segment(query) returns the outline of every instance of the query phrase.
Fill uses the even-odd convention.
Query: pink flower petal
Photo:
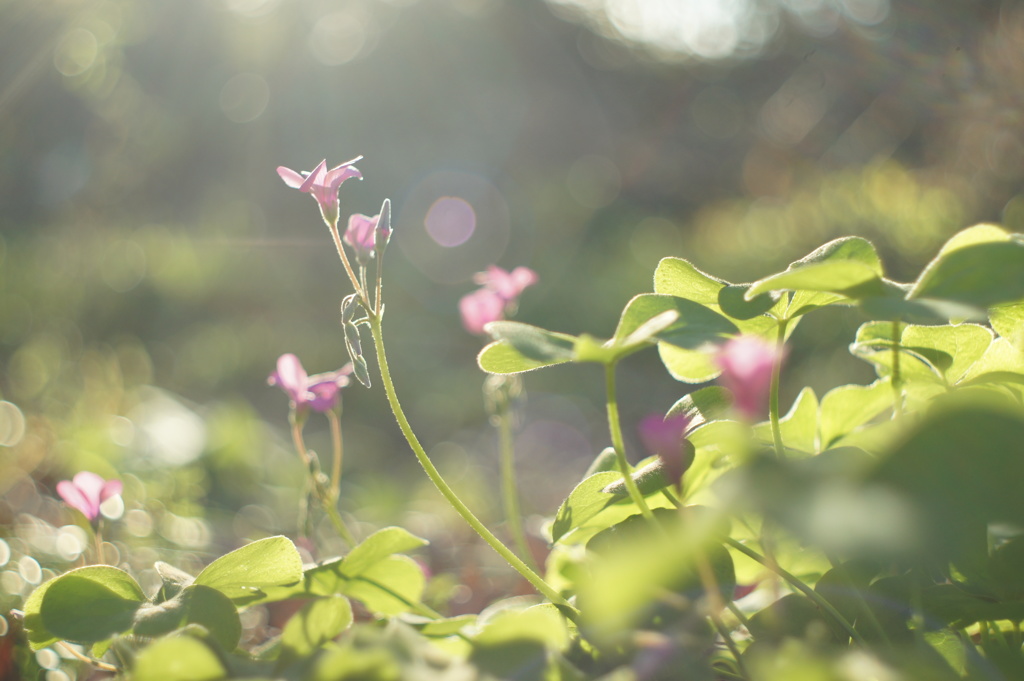
[[[484,327],[487,323],[503,319],[506,302],[499,294],[488,288],[482,288],[462,297],[459,302],[459,307],[464,328],[472,334],[484,334]]]
[[[98,515],[98,505],[92,504],[89,500],[83,493],[72,481],[65,480],[57,483],[56,489],[58,494],[67,505],[80,511],[90,521],[94,520]]]
[[[305,177],[299,173],[293,170],[283,166],[278,166],[277,171],[282,180],[289,186],[295,188],[300,188],[305,181]]]

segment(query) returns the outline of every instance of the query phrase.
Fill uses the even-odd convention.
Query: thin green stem
[[[339,417],[335,410],[329,410],[326,413],[330,426],[332,439],[333,457],[331,484],[331,498],[336,501],[340,495],[340,483],[342,471],[343,453],[343,443]]]
[[[725,604],[727,608],[738,621],[749,631],[750,627],[750,620],[739,608],[734,601],[729,601]]]
[[[754,551],[737,540],[728,537],[724,540],[726,544],[774,572],[796,589],[801,592],[814,602],[818,607],[832,615],[853,640],[862,646],[867,645],[860,633],[855,630],[848,620],[825,599],[804,582],[794,575],[790,573],[774,562]]]
[[[340,513],[334,503],[328,499],[322,499],[322,505],[335,530],[350,547],[355,547],[358,543],[355,538],[347,527],[340,515]]]
[[[365,291],[360,288],[359,281],[351,265],[344,247],[338,230],[337,221],[332,224],[328,223],[329,231],[344,268],[353,286],[353,289],[365,300],[366,296]]]
[[[510,412],[509,397],[501,387],[503,394],[499,396],[500,403],[496,417],[500,452],[503,499],[507,526],[523,559],[534,571],[538,571],[523,526],[519,503],[513,438],[512,433],[512,416]]]
[[[902,416],[902,404],[903,400],[902,389],[902,383],[900,361],[901,354],[900,350],[901,342],[901,322],[897,320],[892,322],[893,345],[892,346],[892,371],[891,382],[894,393],[894,402],[893,409],[894,417],[898,419]]]
[[[312,457],[306,448],[302,434],[301,425],[298,420],[293,418],[292,429],[292,436],[295,447],[306,468],[312,487],[312,494],[320,503],[338,534],[350,547],[357,545],[354,537],[341,518],[334,502],[335,497],[321,492],[321,486],[317,480],[313,479],[315,473],[310,468]]]
[[[607,412],[610,435],[624,483],[631,499],[648,521],[655,523],[656,521],[651,510],[640,492],[638,487],[633,479],[629,464],[626,458],[617,402],[615,373],[616,363],[612,362],[605,365]]]
[[[771,424],[771,429],[776,456],[780,459],[785,458],[785,449],[782,438],[779,411],[779,390],[786,330],[788,319],[781,319],[778,325],[776,348],[776,354],[772,369],[770,388],[769,409],[769,416]]]
[[[577,611],[560,594],[533,571],[492,533],[485,526],[468,508],[446,482],[430,460],[411,427],[398,399],[388,366],[383,342],[381,316],[370,315],[369,320],[382,381],[387,397],[400,429],[428,477],[441,494],[480,537],[518,572],[540,593],[562,609],[563,613],[571,616]]]

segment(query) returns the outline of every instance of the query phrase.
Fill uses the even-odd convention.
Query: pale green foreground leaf
[[[612,501],[612,495],[603,491],[609,484],[622,479],[621,473],[614,471],[596,473],[577,485],[562,504],[557,512],[551,529],[552,540],[556,542],[571,531],[581,526],[596,515]]]
[[[207,586],[222,592],[238,605],[260,600],[264,595],[264,590],[299,583],[303,575],[301,558],[294,544],[287,537],[277,536],[258,540],[220,557],[208,566],[196,577],[194,584]]]
[[[787,414],[779,419],[780,427],[784,444],[791,453],[805,456],[810,455],[818,451],[817,443],[818,427],[818,399],[811,387],[805,387],[799,394]],[[767,443],[772,441],[771,429],[769,423],[765,422],[757,425],[754,430],[758,438]]]
[[[428,544],[427,540],[417,537],[401,527],[386,527],[373,533],[350,551],[344,558],[340,566],[340,573],[346,577],[351,578],[359,576],[387,557],[397,553],[408,552],[422,547]]]
[[[899,353],[911,360],[900,363],[901,378],[908,380],[938,381],[947,387],[957,385],[968,372],[974,363],[982,357],[993,340],[993,333],[986,327],[974,324],[965,323],[956,325],[928,326],[905,325],[900,327]],[[881,377],[890,375],[893,369],[892,348],[894,344],[892,324],[883,322],[870,322],[859,328],[856,341],[850,348],[853,353],[875,365]]]
[[[1024,351],[1024,301],[1016,301],[1016,302],[1004,304],[992,307],[989,311],[989,321],[995,331],[1002,337],[1006,339],[1020,350]]]
[[[234,650],[241,636],[242,628],[236,607],[228,597],[219,591],[208,586],[192,584],[172,598],[156,604],[143,604],[134,615],[134,632],[139,635],[154,637],[163,635],[191,624],[200,625],[210,633],[211,638],[227,651]]]
[[[893,406],[894,398],[891,382],[887,379],[880,379],[869,385],[848,385],[835,388],[824,395],[821,401],[819,419],[820,450],[832,448],[843,436],[847,435]]]
[[[215,681],[228,677],[227,671],[216,654],[203,642],[189,636],[172,636],[158,640],[141,651],[135,659],[132,676],[133,681]]]
[[[843,297],[860,298],[867,294],[879,294],[882,290],[883,267],[874,247],[868,240],[857,237],[845,237],[825,244],[803,258],[791,264],[786,271],[766,277],[752,284],[744,296],[749,300],[766,292],[782,290],[820,292],[838,294]],[[814,308],[839,301],[822,299],[823,303],[813,303]]]
[[[145,600],[140,585],[127,573],[111,566],[89,566],[70,571],[43,584],[33,592],[24,604],[25,624],[31,646],[37,650],[60,640],[87,643],[103,641],[132,627],[134,614]]]
[[[484,348],[478,356],[477,361],[480,368],[486,372],[496,374],[511,374],[520,373],[571,361],[574,355],[575,337],[565,334],[554,333],[531,325],[514,322],[503,321],[489,323],[485,328],[496,340]]]
[[[976,306],[987,307],[1024,298],[1024,236],[1010,233],[994,225],[982,224],[963,230],[948,241],[921,273],[907,297],[913,299],[925,297],[943,299]]]
[[[281,634],[282,660],[295,660],[311,655],[322,645],[338,636],[352,624],[353,616],[350,602],[343,596],[336,595],[309,601],[288,620]]]

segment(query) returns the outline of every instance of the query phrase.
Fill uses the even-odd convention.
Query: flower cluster
[[[461,298],[459,304],[463,326],[472,334],[482,334],[487,323],[503,319],[515,308],[518,298],[525,289],[538,281],[538,275],[532,270],[525,267],[517,267],[510,272],[492,264],[486,271],[475,275],[474,280],[481,288]]]
[[[280,387],[290,397],[292,409],[296,412],[303,412],[308,408],[321,413],[332,410],[340,403],[340,390],[349,384],[349,376],[353,370],[352,364],[348,364],[336,371],[309,376],[296,356],[290,353],[279,356],[276,371],[268,377],[268,384]]]

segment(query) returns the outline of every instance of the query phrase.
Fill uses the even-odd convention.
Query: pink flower
[[[324,159],[312,172],[300,173],[283,166],[277,168],[278,174],[287,185],[303,192],[312,194],[319,206],[324,220],[333,227],[338,221],[338,192],[341,185],[345,180],[354,177],[362,179],[360,171],[354,167],[354,163],[361,160],[361,156],[328,170]]]
[[[678,489],[682,477],[693,461],[694,451],[693,447],[684,437],[690,419],[683,413],[663,418],[660,414],[653,414],[644,418],[638,426],[639,435],[647,450],[661,458],[666,476]]]
[[[110,497],[120,494],[123,487],[121,481],[116,479],[106,480],[93,472],[83,471],[76,474],[72,480],[61,481],[57,484],[56,489],[59,495],[67,505],[80,511],[91,522],[95,522],[100,513],[100,505]]]
[[[751,421],[763,415],[768,401],[774,364],[779,357],[779,350],[775,344],[754,335],[741,335],[730,340],[721,347],[715,359],[722,372],[719,383],[733,394],[736,410]]]
[[[461,298],[459,304],[463,325],[470,333],[479,334],[484,332],[483,328],[487,323],[504,319],[506,313],[515,308],[519,295],[529,286],[537,282],[539,278],[535,272],[525,267],[517,267],[510,273],[497,266],[491,264],[485,272],[477,273],[472,280],[483,287]]]
[[[361,214],[353,214],[349,219],[347,228],[343,238],[355,251],[357,261],[364,266],[374,255],[376,231],[380,216],[369,217]]]
[[[484,327],[487,323],[504,319],[504,313],[507,303],[502,297],[489,288],[481,288],[462,297],[459,302],[459,306],[463,325],[466,330],[473,334],[484,334]]]
[[[309,408],[322,413],[335,408],[340,400],[340,390],[349,384],[349,376],[354,369],[350,363],[338,371],[308,376],[297,357],[289,353],[279,357],[276,371],[268,377],[268,384],[281,387],[289,397],[293,410],[300,411]]]
[[[520,266],[509,272],[495,265],[490,265],[486,272],[477,273],[474,277],[474,282],[495,292],[503,299],[508,302],[514,301],[527,287],[536,283],[539,279],[537,274],[531,269]]]

